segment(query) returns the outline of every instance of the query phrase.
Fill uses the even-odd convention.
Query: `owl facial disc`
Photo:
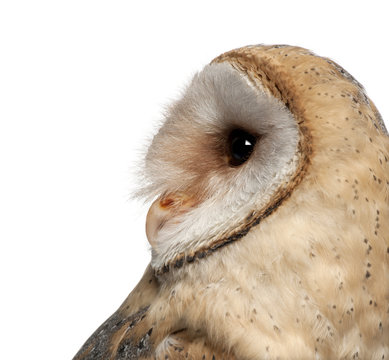
[[[152,205],[147,216],[146,233],[152,248],[152,266],[157,272],[185,259],[191,260],[195,256],[214,249],[243,236],[259,217],[264,216],[288,193],[302,165],[299,143],[300,133],[295,117],[283,102],[268,91],[254,73],[244,71],[227,63],[212,63],[195,75],[180,99],[170,106],[162,126],[154,137],[147,153],[144,171],[145,185],[142,193],[157,199]]]

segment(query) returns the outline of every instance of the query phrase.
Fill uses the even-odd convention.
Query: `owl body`
[[[160,197],[153,206],[148,221],[148,234],[152,249],[152,260],[141,281],[114,315],[96,331],[79,352],[75,359],[300,359],[383,359],[389,357],[389,141],[380,115],[358,82],[331,60],[319,57],[302,48],[283,46],[252,46],[231,51],[218,57],[192,81],[182,98],[171,107],[164,125],[154,139],[146,158],[146,174],[150,179],[143,192]],[[230,134],[238,128],[256,136],[248,158],[238,165],[231,160]],[[158,173],[160,165],[166,170]]]

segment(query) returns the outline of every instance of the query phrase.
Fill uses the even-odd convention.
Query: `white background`
[[[0,4],[0,307],[0,359],[71,359],[86,339],[121,303],[140,278],[149,260],[148,244],[144,232],[144,222],[147,206],[130,200],[131,191],[137,180],[133,173],[162,116],[163,106],[177,96],[192,74],[222,52],[248,44],[265,43],[283,43],[303,46],[337,61],[363,84],[385,119],[389,118],[388,91],[388,14],[383,1],[233,1],[101,1],[97,0],[35,1],[2,0]]]

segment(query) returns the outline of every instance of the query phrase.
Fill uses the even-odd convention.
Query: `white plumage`
[[[205,67],[203,71],[196,75],[180,99],[170,107],[165,123],[154,138],[146,158],[145,180],[147,184],[143,192],[147,197],[180,192],[195,192],[194,196],[201,198],[201,204],[170,223],[165,223],[159,234],[159,241],[153,252],[152,266],[159,268],[171,260],[178,254],[190,253],[207,245],[222,234],[227,234],[236,227],[242,225],[253,209],[260,209],[266,204],[282,182],[287,182],[295,170],[298,156],[298,128],[292,115],[283,104],[261,88],[256,87],[230,65],[226,63],[215,63]],[[219,148],[220,138],[225,140],[228,132],[237,127],[262,136],[246,166],[238,167],[229,167]]]

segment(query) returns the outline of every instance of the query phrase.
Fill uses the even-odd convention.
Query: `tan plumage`
[[[305,49],[287,46],[250,46],[228,52],[214,60],[210,74],[200,75],[188,89],[187,94],[171,108],[166,123],[153,142],[148,156],[150,184],[145,187],[152,195],[162,196],[152,207],[149,230],[153,251],[153,259],[142,280],[114,315],[93,334],[76,356],[74,360],[101,359],[338,359],[389,359],[389,139],[379,113],[358,82],[332,60],[316,56]],[[245,102],[251,93],[276,107],[276,111],[291,137],[280,149],[287,149],[296,129],[295,152],[285,151],[285,162],[275,165],[287,170],[279,178],[277,170],[266,184],[267,194],[258,186],[258,199],[250,194],[248,203],[259,205],[249,209],[239,202],[230,204],[233,198],[228,189],[238,192],[247,183],[233,187],[241,177],[254,171],[257,164],[266,170],[264,161],[272,156],[270,152],[261,157],[261,146],[278,125],[276,121],[259,133],[258,144],[249,160],[238,168],[230,168],[213,156],[213,144],[217,150],[224,137],[215,138],[214,121],[201,138],[200,106],[210,95],[200,101],[190,92],[200,86],[217,91],[219,78],[212,75],[215,68],[237,77],[233,83],[247,88],[248,95],[238,102],[242,107],[237,117],[245,115]],[[217,204],[218,188],[228,184],[225,191],[226,207],[235,211],[221,221],[208,218],[217,225],[204,228],[200,219],[197,227],[185,241],[180,241],[175,229],[194,219],[202,204]],[[176,147],[183,150],[171,156],[172,150],[164,152],[164,139],[177,139]],[[185,128],[194,140],[192,145],[185,137]],[[250,131],[256,132],[255,122],[247,122]],[[204,159],[204,146],[211,155],[208,161]],[[225,230],[211,233],[216,228],[224,224]],[[220,105],[220,98],[216,105],[228,107],[231,99]],[[154,175],[158,165],[162,165],[161,174]],[[271,108],[262,121],[273,114]]]

